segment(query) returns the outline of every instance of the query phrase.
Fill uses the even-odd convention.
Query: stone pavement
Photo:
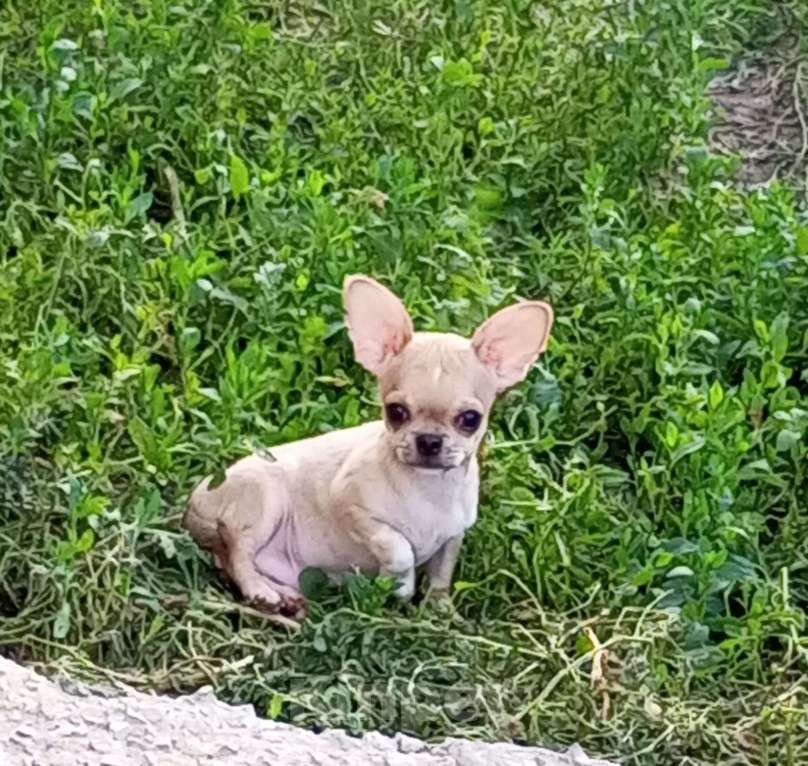
[[[202,764],[261,766],[407,766],[615,766],[588,758],[577,746],[564,753],[505,744],[489,744],[450,739],[434,745],[401,735],[386,737],[376,733],[355,739],[337,730],[318,734],[276,722],[259,719],[250,706],[231,706],[217,701],[209,689],[178,698],[150,695],[122,686],[104,690],[65,680],[49,680],[30,670],[0,657],[0,765],[5,766],[195,766]]]

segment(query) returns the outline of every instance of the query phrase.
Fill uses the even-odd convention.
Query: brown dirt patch
[[[782,31],[759,52],[751,53],[737,62],[733,68],[715,77],[711,83],[709,93],[715,105],[713,126],[709,136],[711,148],[715,153],[738,156],[742,159],[736,178],[741,185],[752,187],[765,186],[775,180],[787,181],[804,192],[808,189],[808,169],[805,164],[808,153],[808,56],[804,52],[804,43],[798,31],[799,25],[783,20]]]

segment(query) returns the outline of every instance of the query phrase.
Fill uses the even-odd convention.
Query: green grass
[[[36,665],[173,692],[211,683],[224,700],[254,703],[260,712],[301,725],[519,740],[559,747],[580,740],[588,751],[634,764],[803,764],[808,758],[808,462],[808,217],[787,187],[747,193],[732,186],[732,163],[706,152],[708,78],[771,26],[776,4],[765,0],[495,1],[350,0],[322,5],[312,2],[11,0],[0,13],[0,645]],[[421,329],[470,331],[488,313],[518,296],[551,299],[558,317],[549,351],[529,381],[499,404],[484,459],[481,518],[462,551],[454,615],[390,604],[382,587],[363,581],[318,602],[300,633],[278,629],[236,601],[178,525],[187,494],[198,479],[251,449],[359,422],[379,414],[372,382],[355,364],[341,323],[340,286],[345,273],[372,272],[404,297]],[[808,20],[796,4],[791,22],[806,34]]]

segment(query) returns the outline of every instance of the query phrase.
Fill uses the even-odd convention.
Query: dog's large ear
[[[412,321],[402,302],[388,289],[371,278],[361,275],[347,277],[344,286],[344,303],[347,327],[352,341],[356,360],[370,372],[378,376],[392,357],[401,352],[413,335]]]
[[[492,316],[478,328],[472,339],[472,346],[480,361],[489,368],[494,375],[498,392],[502,392],[524,379],[541,353],[545,350],[553,322],[553,310],[548,304],[541,302],[521,302],[501,310]]]

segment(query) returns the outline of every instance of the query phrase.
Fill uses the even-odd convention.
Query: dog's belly
[[[332,575],[344,575],[359,570],[367,574],[378,574],[379,564],[369,551],[344,534],[333,523],[321,524],[319,519],[287,513],[271,537],[255,555],[256,568],[265,576],[277,583],[297,588],[301,571],[309,567],[323,570]],[[403,517],[407,520],[399,526],[400,518],[391,524],[411,543],[417,567],[424,564],[434,556],[449,539],[463,533],[467,526],[468,511],[461,508],[449,510],[443,508],[442,518],[432,518],[428,524],[418,513],[413,517]]]
[[[306,566],[302,560],[296,532],[296,525],[294,517],[289,512],[283,512],[280,517],[272,535],[257,552],[255,558],[255,565],[259,572],[276,583],[297,588],[300,573]]]
[[[295,588],[299,587],[299,575],[302,570],[296,561],[289,557],[282,548],[270,543],[258,553],[255,559],[255,565],[260,573],[275,583]]]
[[[464,533],[467,525],[465,520],[468,515],[465,509],[461,508],[447,510],[444,507],[441,511],[442,518],[433,516],[427,524],[419,515],[400,529],[401,533],[407,538],[413,549],[416,566],[420,566],[432,558],[443,546],[450,539]]]
[[[346,574],[358,569],[367,573],[374,573],[378,568],[378,563],[367,549],[358,544],[340,526],[328,507],[318,507],[310,497],[307,502],[303,502],[286,509],[271,536],[255,555],[256,568],[268,578],[284,585],[298,587],[300,574],[307,568],[316,568],[335,574]],[[309,488],[314,491],[316,482]]]

